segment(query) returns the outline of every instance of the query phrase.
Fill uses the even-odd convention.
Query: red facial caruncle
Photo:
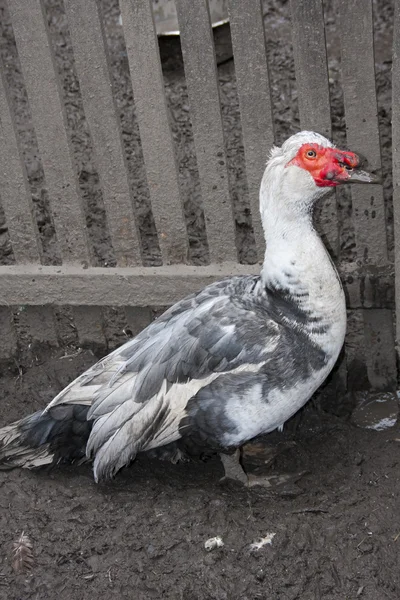
[[[296,155],[286,166],[295,165],[309,172],[313,178],[317,186],[322,187],[333,187],[350,180],[352,171],[358,167],[360,163],[360,159],[356,154],[349,151],[342,151],[332,147],[325,147],[315,143],[306,143],[301,146]]]

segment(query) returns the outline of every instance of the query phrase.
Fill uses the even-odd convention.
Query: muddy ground
[[[349,422],[346,401],[338,402],[333,415],[331,402],[312,403],[288,424],[283,434],[269,435],[264,442],[268,449],[289,440],[295,443],[282,452],[268,469],[269,474],[296,474],[287,483],[270,491],[263,488],[244,489],[238,485],[219,483],[223,471],[217,457],[205,463],[174,465],[142,458],[121,473],[112,484],[95,485],[88,466],[66,466],[43,472],[14,471],[0,474],[0,598],[6,600],[101,599],[116,598],[188,600],[383,600],[400,598],[400,515],[399,506],[400,426],[381,432],[357,429]],[[24,355],[20,374],[14,367],[2,381],[2,424],[42,406],[65,384],[94,360],[89,350],[68,358],[63,351],[41,348]],[[24,530],[32,541],[35,565],[30,573],[16,576],[12,569],[12,544]],[[205,540],[219,535],[225,545],[208,553],[204,547]],[[250,544],[273,532],[272,544],[257,550],[250,550]]]
[[[263,440],[266,450],[292,442],[265,470],[270,474],[292,474],[287,483],[270,490],[219,483],[222,470],[218,458],[199,464],[170,465],[141,458],[109,485],[94,485],[89,466],[65,466],[41,473],[17,472],[0,473],[0,600],[112,598],[206,600],[398,600],[400,596],[400,534],[399,485],[400,426],[381,432],[358,429],[349,421],[353,400],[331,385],[286,426],[282,434],[275,433]],[[56,315],[60,346],[56,348],[35,344],[22,334],[21,307],[17,307],[14,318],[22,340],[18,355],[0,365],[1,426],[43,406],[64,386],[109,349],[125,339],[120,312],[109,309],[106,326],[108,347],[78,349],[67,311]],[[70,135],[96,265],[111,266],[115,263],[109,240],[100,189],[61,0],[44,1],[63,86]],[[160,255],[150,207],[124,43],[118,23],[118,6],[114,0],[101,0],[128,165],[133,202],[139,222],[145,265],[160,265]],[[207,247],[187,95],[177,41],[161,41],[164,78],[180,172],[190,244],[190,261],[194,264],[207,264]],[[32,193],[46,264],[58,264],[60,260],[43,174],[5,1],[0,0],[0,53],[6,75]],[[276,134],[278,143],[298,128],[297,96],[290,36],[289,1],[269,0],[264,3]],[[233,60],[219,65],[220,92],[241,262],[252,263],[255,259],[249,214]],[[390,56],[393,12],[393,1],[378,0],[374,5],[377,83],[388,228],[389,251],[393,251],[391,216]],[[334,140],[345,142],[345,131],[335,1],[325,2]],[[340,260],[354,259],[354,233],[351,223],[351,201],[345,193],[339,203]],[[35,564],[30,573],[16,575],[12,568],[13,543],[23,531],[30,537]],[[350,380],[353,362],[362,362],[361,314],[351,310],[347,353]],[[14,260],[0,201],[0,264],[12,264]],[[209,553],[203,548],[206,539],[220,535],[225,545]],[[274,532],[271,544],[252,551],[249,544]]]

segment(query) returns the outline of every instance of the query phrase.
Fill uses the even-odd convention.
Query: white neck
[[[336,270],[319,236],[313,227],[311,209],[317,195],[323,195],[324,191],[314,190],[307,195],[307,189],[296,189],[289,177],[271,177],[275,173],[269,173],[267,168],[260,190],[261,215],[266,241],[266,252],[261,274],[261,283],[263,287],[285,293],[296,306],[308,316],[304,328],[310,338],[332,357],[332,362],[336,361],[344,339],[346,323],[346,310],[343,290]]]

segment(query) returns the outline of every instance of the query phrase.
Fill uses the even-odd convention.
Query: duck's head
[[[379,183],[377,176],[362,169],[362,158],[353,152],[336,148],[328,139],[317,133],[306,131],[302,131],[287,139],[281,147],[273,147],[261,185],[261,201],[263,210],[263,189],[265,195],[269,197],[273,194],[277,200],[279,195],[291,205],[301,206],[308,209],[313,205],[314,201],[324,195],[336,186],[347,183]]]

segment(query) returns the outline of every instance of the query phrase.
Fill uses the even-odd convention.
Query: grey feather
[[[197,295],[193,295],[174,306],[133,340],[105,359],[104,365],[98,364],[85,378],[93,387],[101,377],[102,384],[87,415],[94,423],[87,447],[87,456],[95,456],[95,466],[98,477],[115,471],[116,466],[129,455],[131,460],[142,448],[151,447],[156,438],[162,440],[179,437],[178,424],[173,435],[168,429],[172,422],[179,422],[184,416],[184,412],[176,416],[164,410],[164,419],[161,430],[147,426],[148,418],[152,423],[156,421],[163,395],[158,396],[163,385],[166,393],[175,384],[196,380],[207,380],[210,374],[229,371],[246,364],[257,364],[272,351],[279,336],[279,327],[272,321],[268,324],[262,302],[246,291],[254,289],[255,277],[238,277],[211,285]],[[263,333],[263,339],[258,353],[254,352],[254,332],[256,328],[258,337]],[[113,360],[118,363],[118,367],[111,376]],[[109,385],[104,382],[104,371],[109,374]],[[249,310],[246,303],[255,305],[253,310]],[[146,405],[146,411],[142,410],[141,405]]]

